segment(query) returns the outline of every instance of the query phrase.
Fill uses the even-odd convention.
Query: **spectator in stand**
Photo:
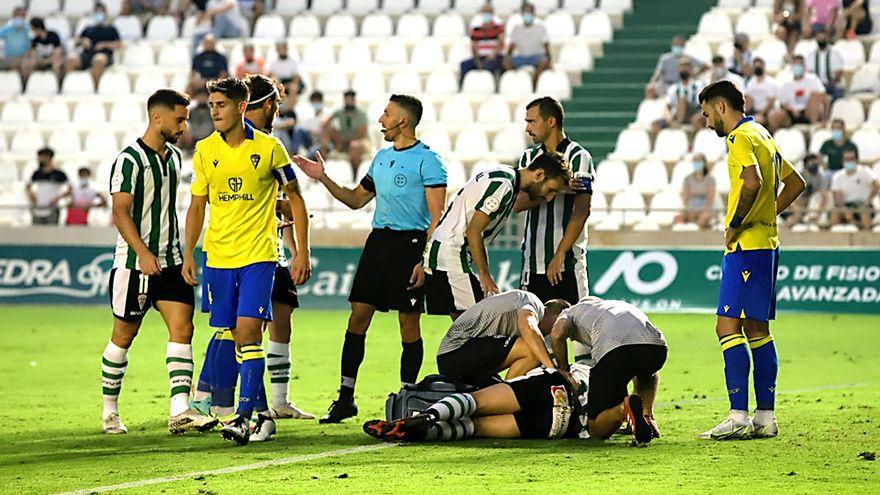
[[[805,37],[809,38],[815,36],[821,32],[825,32],[833,40],[838,22],[838,17],[841,12],[841,0],[806,0],[807,16],[809,20],[809,24],[805,29]]]
[[[287,97],[287,105],[291,108],[295,107],[298,95],[301,93],[304,86],[301,81],[300,71],[298,62],[295,58],[290,56],[288,43],[286,39],[277,40],[275,47],[277,58],[271,65],[269,69],[269,75],[279,81],[285,86]]]
[[[368,149],[367,129],[368,121],[366,113],[356,106],[356,93],[350,89],[344,93],[344,106],[332,114],[331,118],[325,123],[321,143],[321,147],[325,154],[332,149],[347,155],[354,175],[364,155]]]
[[[67,211],[66,225],[70,226],[77,225],[88,226],[88,219],[89,211],[94,207],[103,208],[108,205],[107,199],[104,194],[94,189],[91,180],[91,172],[89,168],[85,167],[78,168],[78,181],[69,188],[63,197],[70,197],[71,201]]]
[[[504,25],[495,18],[492,4],[487,2],[481,9],[481,23],[472,28],[470,35],[472,54],[472,58],[462,61],[460,67],[460,85],[469,70],[487,70],[496,74],[502,67],[504,38]]]
[[[297,115],[293,108],[289,106],[284,106],[279,111],[279,115],[275,122],[273,134],[279,139],[291,155],[296,154],[304,154],[309,157],[313,156],[318,149],[308,131],[298,124]]]
[[[309,95],[309,106],[310,112],[302,117],[298,121],[299,126],[308,133],[313,143],[321,144],[322,138],[325,123],[329,120],[331,114],[324,104],[323,94],[320,91],[316,90]]]
[[[648,83],[645,90],[646,98],[653,99],[666,95],[669,87],[680,82],[680,61],[683,59],[689,61],[690,67],[696,70],[694,77],[698,77],[707,69],[706,65],[701,62],[697,59],[684,53],[685,40],[683,36],[675,36],[672,41],[670,52],[661,55],[657,63],[655,70]]]
[[[96,87],[105,70],[114,63],[114,51],[120,49],[122,45],[118,31],[109,21],[106,8],[101,2],[96,2],[93,16],[94,24],[84,29],[74,44],[79,50],[79,54],[72,54],[68,59],[67,71],[80,70],[90,70]]]
[[[688,59],[682,58],[679,63],[679,81],[667,89],[667,105],[664,118],[652,123],[652,133],[656,135],[663,127],[679,127],[688,121],[696,129],[702,128],[705,124],[698,98],[703,85],[693,76],[691,64]]]
[[[208,94],[204,85],[195,87],[192,93],[192,101],[190,105],[190,109],[187,128],[180,141],[180,147],[184,150],[190,152],[194,151],[195,143],[211,134],[214,130],[214,124],[208,103]]]
[[[779,94],[779,101],[780,107],[770,112],[769,119],[770,129],[774,132],[780,128],[787,128],[794,124],[816,124],[826,120],[830,106],[830,97],[825,91],[825,87],[816,75],[806,72],[803,56],[797,54],[792,67],[793,79],[782,84]]]
[[[724,58],[718,54],[712,57],[712,68],[704,82],[704,86],[723,80],[729,81],[735,84],[740,90],[744,91],[745,87],[745,83],[744,78],[729,70]]]
[[[829,45],[829,35],[823,31],[816,34],[815,39],[818,48],[805,57],[807,71],[816,75],[821,80],[825,87],[827,92],[833,101],[844,96],[844,89],[841,83],[843,76],[844,60],[840,53]]]
[[[855,143],[848,139],[847,135],[845,122],[841,119],[834,119],[832,122],[832,137],[821,145],[820,153],[825,156],[828,164],[828,168],[832,173],[841,170],[844,165],[844,155],[846,151],[854,151],[858,154],[858,148]]]
[[[242,14],[248,21],[251,28],[252,28],[259,17],[265,13],[265,0],[238,0],[239,7],[241,10]]]
[[[138,17],[143,25],[151,17],[155,15],[164,15],[169,12],[170,0],[124,0],[122,4],[121,14],[126,15],[134,15]]]
[[[43,19],[34,17],[30,21],[30,25],[34,36],[31,42],[31,48],[28,52],[25,58],[24,71],[25,77],[35,70],[52,70],[60,81],[63,74],[63,66],[64,52],[62,47],[60,38],[56,32],[47,30]]]
[[[780,215],[785,221],[785,225],[789,228],[803,221],[811,221],[818,222],[822,214],[827,210],[832,173],[822,168],[822,156],[814,153],[810,153],[805,156],[802,174],[806,184],[804,191],[787,210]],[[813,197],[820,197],[814,211],[809,210]]]
[[[241,79],[245,78],[248,74],[255,74],[266,75],[265,62],[263,58],[256,55],[254,45],[251,43],[244,43],[243,50],[244,59],[237,65],[235,72],[235,77]]]
[[[859,224],[863,230],[870,230],[873,211],[872,201],[880,189],[880,181],[871,169],[858,163],[858,152],[854,150],[847,150],[844,154],[844,168],[834,173],[831,184],[835,207],[832,213],[831,220],[832,226],[845,222],[849,224],[856,224],[856,216]]]
[[[853,39],[858,35],[866,35],[871,33],[873,28],[873,22],[870,13],[869,0],[843,0],[842,4],[844,21],[844,34],[847,39]]]
[[[734,50],[729,67],[729,71],[745,79],[752,75],[753,67],[753,55],[750,46],[750,41],[749,36],[743,33],[738,33],[734,39]]]
[[[49,148],[43,148],[37,151],[38,168],[26,183],[25,190],[31,206],[33,225],[58,225],[60,213],[58,202],[69,192],[69,182],[65,173],[54,167],[54,151]]]
[[[192,63],[192,71],[190,81],[190,92],[195,91],[195,88],[204,86],[207,81],[227,77],[229,68],[226,56],[216,50],[216,37],[212,34],[207,34],[202,41],[203,50],[194,57]]]
[[[531,66],[535,68],[533,76],[533,85],[536,85],[540,73],[551,67],[551,55],[549,41],[549,34],[545,25],[536,21],[534,4],[524,3],[522,7],[522,22],[513,26],[509,31],[507,54],[504,59],[503,66],[505,70],[517,69],[524,66]]]
[[[31,44],[26,16],[26,11],[24,7],[14,7],[12,14],[12,18],[2,27],[0,27],[0,38],[3,42],[4,52],[3,57],[0,61],[0,69],[5,70],[16,70],[21,74],[23,85],[26,81],[25,70],[26,54],[30,48]]]
[[[763,58],[756,57],[753,62],[753,75],[748,81],[746,85],[745,95],[746,99],[746,113],[754,117],[757,122],[767,127],[768,113],[774,108],[779,91],[779,85],[773,77],[767,74]]]
[[[692,156],[692,164],[694,171],[686,177],[683,183],[682,199],[685,209],[676,216],[675,223],[695,223],[703,230],[710,228],[715,214],[713,210],[717,190],[715,178],[709,172],[704,154],[697,153]]]
[[[774,0],[774,4],[773,19],[781,33],[776,35],[787,45],[789,54],[793,53],[795,47],[801,36],[803,23],[807,13],[804,0]]]
[[[238,0],[207,0],[203,9],[198,14],[193,42],[193,50],[198,46],[203,38],[210,32],[218,39],[229,39],[246,37],[247,31],[247,22],[241,11]]]

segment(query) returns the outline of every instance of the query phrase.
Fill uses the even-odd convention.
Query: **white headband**
[[[272,91],[266,95],[258,99],[249,101],[248,104],[249,105],[255,104],[267,99],[270,97],[279,95],[278,94],[277,87],[273,86]]]

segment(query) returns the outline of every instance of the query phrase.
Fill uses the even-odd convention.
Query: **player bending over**
[[[576,364],[571,366],[571,377],[555,369],[537,368],[520,377],[471,393],[459,393],[440,400],[422,413],[415,416],[390,422],[379,420],[369,421],[363,425],[364,432],[375,438],[388,441],[448,441],[479,437],[495,438],[554,439],[569,437],[588,438],[583,417],[588,401],[589,366]]]
[[[568,358],[567,341],[578,342],[586,349],[594,363],[589,378],[590,401],[587,407],[588,428],[591,438],[610,439],[626,418],[638,443],[646,443],[661,435],[653,417],[653,407],[659,383],[659,372],[667,358],[667,346],[662,332],[653,325],[642,311],[629,303],[587,296],[575,305],[561,312],[550,334],[551,347],[561,370],[567,369]],[[634,382],[634,395],[628,395],[628,383]]]
[[[538,366],[555,367],[545,345],[544,336],[548,334],[561,311],[570,306],[567,301],[556,299],[543,303],[534,294],[520,290],[513,290],[486,298],[474,305],[457,318],[441,341],[437,355],[438,372],[453,381],[482,387],[493,381],[497,373],[508,369],[506,378],[510,379],[521,376]]]
[[[777,436],[778,429],[774,412],[778,359],[773,337],[770,333],[769,321],[775,318],[776,295],[775,290],[779,256],[777,217],[805,190],[805,181],[782,155],[771,134],[751,117],[744,116],[744,97],[739,88],[727,81],[720,81],[704,88],[698,97],[708,126],[720,137],[725,137],[728,150],[728,169],[731,186],[725,223],[725,252],[721,266],[722,272],[717,313],[716,333],[722,349],[725,366],[724,372],[730,403],[730,416],[715,427],[701,434],[701,438],[721,440]],[[748,383],[750,368],[749,347],[754,361],[754,383],[757,407],[751,420],[748,411]]]

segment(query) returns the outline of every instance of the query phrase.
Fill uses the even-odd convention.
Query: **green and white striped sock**
[[[166,365],[170,380],[171,397],[170,404],[170,415],[175,416],[184,412],[189,408],[188,399],[192,383],[193,371],[193,361],[192,348],[190,344],[185,344],[169,342],[167,346],[166,357]]]
[[[267,348],[267,369],[270,379],[270,384],[272,404],[275,407],[283,405],[288,402],[288,394],[290,371],[290,352],[288,343],[282,343],[269,340]]]
[[[127,355],[128,349],[122,348],[112,343],[112,341],[107,344],[103,353],[101,362],[102,373],[103,417],[107,417],[111,413],[115,412],[118,413],[118,398],[121,388],[122,380],[124,376],[127,365]]]
[[[448,422],[437,422],[426,432],[425,441],[449,441],[462,440],[470,438],[474,435],[474,426],[473,421],[469,418],[463,418],[459,420]]]
[[[437,421],[452,421],[471,416],[476,410],[476,403],[472,395],[465,393],[461,393],[451,395],[442,399],[428,408],[426,412],[433,415]]]

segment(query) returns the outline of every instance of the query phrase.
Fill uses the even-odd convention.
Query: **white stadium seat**
[[[480,160],[472,166],[471,173],[471,177],[475,177],[476,175],[489,169],[497,167],[502,164],[495,161],[489,160]]]
[[[277,0],[275,4],[275,13],[284,16],[292,16],[300,13],[306,10],[308,6],[308,0]]]
[[[83,150],[83,151],[90,154],[111,154],[119,151],[119,147],[115,134],[100,130],[94,130],[87,132]]]
[[[132,43],[126,45],[122,59],[122,64],[129,67],[140,67],[151,66],[155,64],[154,55],[151,45],[147,43]]]
[[[434,37],[454,37],[456,38],[466,36],[464,20],[459,15],[452,13],[448,13],[446,14],[441,14],[434,20],[432,33]]]
[[[805,57],[814,52],[818,48],[817,42],[813,39],[800,39],[796,44],[794,50],[794,55],[801,55]]]
[[[550,14],[545,17],[544,22],[551,40],[562,40],[570,37],[574,37],[576,33],[574,20],[568,12],[562,11],[558,11]]]
[[[372,14],[365,17],[361,24],[360,36],[365,37],[370,37],[375,38],[392,36],[393,32],[393,24],[391,19],[388,15],[382,14]]]
[[[36,121],[41,124],[65,124],[70,122],[70,113],[66,103],[64,101],[54,100],[47,100],[40,104],[37,112]]]
[[[687,176],[693,172],[693,167],[691,157],[687,157],[675,164],[670,180],[669,187],[672,189],[679,190],[682,188],[684,180]]]
[[[522,2],[519,0],[494,0],[492,3],[494,10],[495,14],[504,17],[510,16],[512,14],[516,13],[520,9]]]
[[[576,39],[577,40],[568,41],[563,44],[561,48],[555,64],[558,67],[565,70],[578,72],[592,69],[594,64],[592,56],[586,43]]]
[[[496,133],[492,141],[492,150],[497,158],[507,161],[517,160],[527,145],[526,140],[526,136],[522,128],[518,126],[509,126]]]
[[[336,59],[334,50],[332,44],[325,40],[319,40],[315,42],[307,44],[304,49],[302,57],[303,64],[310,66],[329,66],[335,64]]]
[[[326,22],[324,36],[328,38],[354,38],[357,34],[357,26],[354,17],[346,14],[337,14],[329,17]],[[324,2],[316,2],[320,4]]]
[[[255,22],[253,34],[253,38],[262,38],[276,40],[286,36],[286,28],[283,18],[279,15],[266,14],[259,17]]]
[[[406,72],[396,72],[390,79],[388,87],[389,92],[397,94],[418,94],[422,93],[422,81],[417,73],[408,71]]]
[[[880,99],[874,101],[871,105],[869,109],[867,123],[871,125],[876,127],[880,127]]]
[[[342,46],[339,52],[338,65],[347,69],[366,66],[372,63],[372,52],[368,43],[366,40],[359,38]]]
[[[878,66],[866,65],[855,72],[852,77],[849,84],[849,95],[852,96],[874,98],[880,93],[880,74],[878,74]]]
[[[131,90],[129,79],[125,73],[119,72],[105,72],[99,81],[97,93],[101,95],[125,95],[130,94]]]
[[[655,143],[654,150],[651,156],[666,162],[676,162],[688,152],[689,144],[687,134],[681,129],[663,129],[658,134]]]
[[[859,127],[865,122],[865,117],[863,107],[860,101],[856,99],[843,98],[834,102],[831,109],[831,120],[840,118],[845,121],[847,128],[854,129]]]
[[[453,11],[467,18],[476,14],[481,9],[485,2],[481,0],[454,0],[452,10]]]
[[[622,160],[630,162],[635,162],[640,160],[646,156],[650,151],[651,144],[649,135],[645,130],[637,129],[628,129],[623,131],[618,135],[614,152],[612,153],[614,160]]]
[[[41,134],[33,130],[22,129],[15,132],[12,137],[9,148],[11,152],[24,155],[30,155],[35,154],[37,150],[43,147],[45,143]]]
[[[414,10],[416,0],[401,0],[387,1],[388,0],[382,2],[382,6],[380,11],[388,15],[394,16],[398,16]],[[421,7],[419,10],[424,11]]]
[[[859,158],[862,163],[874,162],[880,158],[880,132],[875,129],[862,128],[854,133],[851,137],[852,142],[857,145],[859,152]]]
[[[442,156],[447,156],[452,150],[452,146],[450,138],[448,134],[444,128],[439,126],[430,126],[420,133],[420,138],[435,151]]]
[[[763,11],[757,10],[749,10],[739,17],[737,21],[735,32],[746,34],[752,39],[759,39],[770,35],[770,27],[767,16]]]
[[[139,100],[134,100],[127,99],[116,101],[111,108],[109,117],[109,121],[113,123],[126,124],[140,124],[146,121],[143,109],[140,104]]]
[[[30,0],[28,7],[28,13],[30,16],[43,17],[59,12],[61,9],[61,4],[60,0]]]
[[[152,17],[147,26],[145,38],[152,41],[166,41],[178,38],[178,28],[176,18],[166,15],[158,15]]]
[[[827,129],[818,129],[812,132],[810,140],[809,151],[813,153],[819,153],[821,147],[824,142],[832,138],[831,130],[826,128]]]
[[[355,74],[352,81],[351,88],[355,90],[359,98],[370,100],[381,98],[385,96],[385,82],[381,72],[375,71],[360,71]]]
[[[4,124],[29,124],[33,122],[34,118],[33,109],[27,100],[12,100],[4,104],[2,111],[0,114],[0,120]]]
[[[470,103],[467,99],[459,97],[455,97],[444,102],[440,114],[440,122],[447,124],[468,124],[474,121],[472,109]]]
[[[582,17],[579,26],[578,33],[581,37],[585,37],[589,40],[600,42],[606,42],[611,41],[613,34],[612,24],[608,14],[602,11],[594,11],[588,13]]]
[[[482,102],[479,107],[477,113],[477,122],[484,124],[509,124],[511,120],[510,110],[505,99],[496,96],[492,96]]]
[[[753,51],[753,56],[761,58],[765,61],[765,65],[769,72],[777,72],[784,66],[786,57],[788,52],[788,49],[784,42],[774,38],[762,41],[760,45]]]
[[[436,15],[441,14],[449,9],[451,5],[451,0],[419,0],[418,10],[425,15]]]
[[[437,95],[449,95],[457,93],[458,89],[458,81],[456,76],[453,72],[446,70],[439,70],[429,74],[426,80],[425,85],[424,92],[428,94]]]
[[[466,161],[482,159],[489,155],[489,144],[486,135],[479,126],[471,126],[462,130],[458,135],[455,141],[454,149],[454,153],[458,158]]]
[[[444,161],[447,171],[447,194],[455,194],[467,181],[468,179],[464,165],[459,160],[446,160]],[[428,146],[434,149],[432,145],[426,142]]]
[[[603,160],[596,168],[596,179],[594,182],[594,189],[602,193],[615,193],[622,191],[628,187],[630,183],[629,172],[625,163],[615,160]]]
[[[423,14],[414,13],[402,15],[397,22],[396,34],[401,37],[410,38],[428,38],[430,31],[430,25],[427,18]],[[398,2],[385,2],[394,4]]]
[[[64,12],[67,17],[79,17],[91,13],[94,8],[94,1],[90,0],[65,0],[64,5]]]
[[[26,90],[26,94],[30,96],[40,97],[53,96],[58,93],[58,80],[54,72],[48,71],[39,71],[31,74],[28,79]]]
[[[532,79],[531,74],[527,71],[523,69],[515,70],[505,71],[500,78],[499,87],[499,93],[503,95],[527,95],[533,93]]]
[[[707,160],[711,162],[719,160],[726,152],[726,145],[724,139],[717,136],[714,131],[707,129],[701,129],[696,134],[694,138],[693,149],[693,153],[701,153],[705,155]]]
[[[442,45],[435,39],[427,37],[418,42],[413,48],[411,53],[409,66],[414,70],[421,71],[427,71],[432,69],[445,63],[445,57]]]
[[[862,66],[865,62],[865,50],[862,41],[856,39],[852,40],[842,39],[835,43],[834,48],[842,55],[844,62],[844,70],[849,71],[855,70]]]
[[[717,6],[723,9],[740,10],[744,10],[751,6],[753,0],[719,0]]]
[[[363,16],[377,10],[379,6],[379,0],[347,0],[346,5],[345,12],[357,16]]]
[[[875,41],[872,45],[871,49],[868,63],[872,65],[876,65],[880,66],[880,44]]]
[[[598,191],[594,187],[594,192],[591,196],[591,211],[587,221],[591,225],[601,224],[606,220],[608,213],[608,206],[606,196],[605,194]]]
[[[721,11],[710,11],[702,15],[699,22],[698,31],[699,35],[708,39],[719,42],[733,37],[733,30],[728,15]]]
[[[648,159],[637,164],[633,172],[631,185],[634,190],[644,194],[654,194],[666,188],[668,184],[668,176],[666,168],[663,162],[656,160]]]
[[[167,87],[163,74],[143,73],[136,76],[134,87],[134,93],[144,97],[148,97],[158,90]]]
[[[16,71],[9,70],[0,72],[0,95],[7,96],[17,95],[22,93],[22,83],[20,74]]]
[[[72,29],[70,24],[66,17],[61,16],[56,14],[57,15],[52,15],[45,18],[44,20],[47,30],[54,31],[58,34],[62,44],[71,39],[72,34]]]
[[[318,1],[312,1],[310,10],[312,14],[324,17],[335,13],[343,9],[343,0],[320,0]]]
[[[730,182],[728,166],[725,160],[717,162],[711,167],[710,174],[716,179],[716,186],[717,194],[728,194],[730,191]]]
[[[464,60],[472,58],[471,43],[465,39],[460,39],[455,42],[451,43],[447,58],[447,63],[457,66]]]
[[[774,138],[783,155],[789,160],[795,162],[802,159],[806,152],[806,143],[802,132],[795,129],[780,129],[775,133]]]
[[[535,92],[540,94],[553,96],[559,99],[567,99],[571,97],[572,91],[570,81],[566,72],[557,70],[544,70],[538,78]]]
[[[689,38],[685,44],[684,53],[693,57],[707,65],[709,65],[714,54],[710,45],[706,40],[694,37]]]
[[[613,14],[621,14],[632,9],[633,0],[599,0],[599,8],[603,11]]]
[[[465,94],[478,95],[490,95],[495,93],[495,79],[494,74],[486,70],[471,70],[465,74],[462,86],[461,92]]]
[[[117,17],[113,22],[114,28],[115,26],[122,41],[132,41],[139,40],[143,37],[142,28],[139,20],[136,16],[128,15]]]
[[[598,3],[598,0],[562,0],[562,9],[574,15],[583,15],[595,9]]]
[[[79,153],[81,150],[81,145],[80,138],[77,132],[69,129],[61,129],[53,131],[48,140],[48,146],[53,149],[57,153],[62,155],[65,154]]]
[[[626,190],[615,194],[610,204],[609,214],[609,218],[623,225],[630,226],[636,225],[646,217],[644,199],[640,193],[632,190]]]
[[[325,94],[340,95],[350,87],[349,82],[345,73],[337,70],[323,70],[318,75],[316,86],[318,88]]]
[[[427,101],[423,102],[423,111],[421,121],[419,122],[429,124],[437,122],[437,115],[434,103]],[[406,94],[421,93],[419,92],[411,92],[409,93],[404,93]]]
[[[384,65],[404,65],[408,63],[408,58],[405,46],[396,40],[387,40],[377,47],[375,57],[375,62]]]
[[[78,102],[74,109],[72,121],[79,125],[100,124],[106,122],[107,115],[103,104],[98,100],[91,99]]]
[[[190,52],[189,47],[178,44],[165,44],[161,49],[158,56],[157,64],[163,66],[188,67],[191,63],[192,56]]]
[[[313,15],[299,15],[292,18],[288,30],[288,36],[292,38],[305,39],[314,39],[320,37],[321,33],[321,26],[317,17]]]
[[[668,106],[665,100],[661,98],[655,99],[646,99],[642,100],[638,107],[636,121],[639,124],[643,126],[649,126],[654,122],[663,118],[664,116],[664,109]]]

